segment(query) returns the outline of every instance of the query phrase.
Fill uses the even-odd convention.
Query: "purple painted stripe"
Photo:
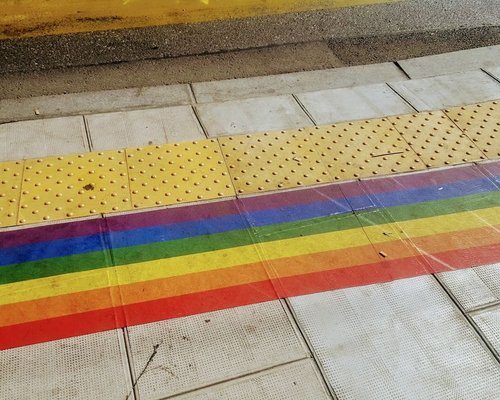
[[[106,231],[104,219],[100,218],[90,220],[76,221],[38,227],[7,231],[0,233],[0,248],[8,248],[54,240],[65,239],[84,236],[88,236],[102,233]]]
[[[354,210],[360,210],[382,206],[376,201],[377,195],[389,195],[399,193],[403,198],[406,192],[412,192],[415,190],[422,190],[441,187],[454,186],[458,185],[462,182],[466,182],[472,184],[478,184],[489,177],[475,165],[466,165],[437,170],[424,171],[408,174],[404,174],[371,179],[364,179],[360,181],[349,182],[340,184],[342,190],[347,199]]]
[[[0,248],[7,248],[48,241],[84,236],[88,236],[109,231],[119,231],[126,230],[200,220],[227,215],[239,215],[239,210],[234,200],[213,203],[194,205],[130,214],[109,217],[104,220],[100,218],[91,220],[67,222],[51,225],[10,231],[0,232]]]
[[[477,167],[481,170],[485,172],[484,173],[491,177],[492,177],[497,180],[499,179],[500,175],[500,161],[495,161],[497,162],[492,162],[481,164]]]
[[[366,190],[366,188],[362,185],[360,181],[352,181],[350,182],[340,183],[339,186],[345,197],[349,199],[351,197],[368,196],[369,194]]]
[[[246,197],[241,200],[245,203],[245,212],[252,212],[259,211],[271,208],[277,208],[319,202],[323,202],[329,200],[346,200],[340,188],[337,184],[327,186],[310,188],[299,190],[295,190],[264,195],[251,197]]]
[[[235,200],[227,200],[218,202],[177,207],[131,214],[107,217],[108,230],[112,232],[150,227],[161,225],[166,225],[194,221],[209,219],[230,215],[239,215],[240,211]]]
[[[371,193],[378,193],[402,190],[406,190],[428,186],[437,186],[452,183],[459,181],[466,181],[478,179],[483,179],[486,177],[482,171],[474,165],[464,165],[450,168],[410,174],[405,174],[394,176],[385,177],[380,179],[372,179],[363,181]]]

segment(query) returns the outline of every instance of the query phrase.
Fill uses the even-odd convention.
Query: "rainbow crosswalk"
[[[472,267],[500,261],[500,162],[488,162],[308,188],[122,215],[0,232],[0,349],[4,349],[127,326],[326,290],[381,282],[453,269]]]

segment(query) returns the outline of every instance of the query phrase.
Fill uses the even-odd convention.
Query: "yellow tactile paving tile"
[[[10,162],[0,162],[0,227],[10,226],[16,224],[17,217],[21,192],[21,185],[24,163],[24,161],[14,161]]]
[[[483,103],[447,109],[445,112],[448,116],[476,145],[488,158],[492,159],[500,157],[500,101],[492,101]]]
[[[331,180],[329,175],[309,135],[304,131],[283,131],[279,132],[265,133],[224,137],[219,139],[237,194],[254,193],[280,189],[299,187],[327,182]]]
[[[202,22],[209,21],[261,16],[285,13],[354,6],[378,3],[387,3],[395,0],[265,0],[117,0],[74,0],[70,1],[50,0],[39,1],[33,0],[3,0],[0,12],[0,39],[39,36],[80,32],[91,32],[104,30]]]
[[[421,159],[425,162],[428,167],[433,167],[482,160],[487,158],[472,141],[441,111],[425,112],[416,114],[391,117],[388,118]]]
[[[387,119],[383,118],[317,127],[306,129],[309,135],[334,181],[383,175],[394,173],[424,169],[425,165],[411,149],[404,139],[395,129]]]
[[[131,209],[125,154],[124,150],[112,151],[37,159],[25,160],[19,215],[18,219],[20,224],[64,219],[92,215],[100,213],[123,211]]]
[[[126,150],[132,200],[133,208],[141,208],[220,198],[224,197],[235,196],[234,190],[217,139],[197,141],[136,148]]]
[[[0,163],[0,227],[65,219],[144,208],[185,203],[362,178],[412,171],[486,159],[485,155],[474,143],[484,148],[493,160],[498,148],[498,101],[452,109],[446,111],[453,121],[442,111],[360,121],[274,132],[232,136],[198,141],[128,149]],[[462,127],[473,140],[468,137],[458,126]]]

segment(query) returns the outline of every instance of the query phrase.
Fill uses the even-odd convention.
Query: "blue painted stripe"
[[[454,184],[440,185],[416,189],[412,189],[389,193],[377,193],[375,196],[381,207],[388,207],[415,203],[418,202],[425,202],[451,198],[496,191],[497,189],[488,178],[455,182]]]
[[[283,223],[315,218],[353,212],[346,199],[335,199],[333,200],[327,200],[319,202],[304,204],[290,206],[263,210],[246,213],[248,220],[252,226],[257,227]]]
[[[216,218],[186,222],[169,225],[162,225],[125,231],[110,232],[110,241],[113,248],[119,248],[145,244],[156,242],[169,241],[187,238],[197,236],[207,235],[249,228],[247,221],[240,215],[231,215]]]
[[[103,251],[105,247],[103,243],[103,236],[96,233],[96,235],[78,237],[66,239],[60,239],[47,242],[41,242],[0,250],[0,266],[22,263],[37,260],[90,252]]]

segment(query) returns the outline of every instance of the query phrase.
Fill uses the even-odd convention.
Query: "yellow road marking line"
[[[287,13],[308,11],[391,2],[395,0],[273,0],[111,0],[76,0],[70,1],[48,0],[43,1],[27,0],[3,0],[0,12],[0,39],[63,34],[79,32],[90,32],[115,29],[204,22],[218,20],[224,20]]]

